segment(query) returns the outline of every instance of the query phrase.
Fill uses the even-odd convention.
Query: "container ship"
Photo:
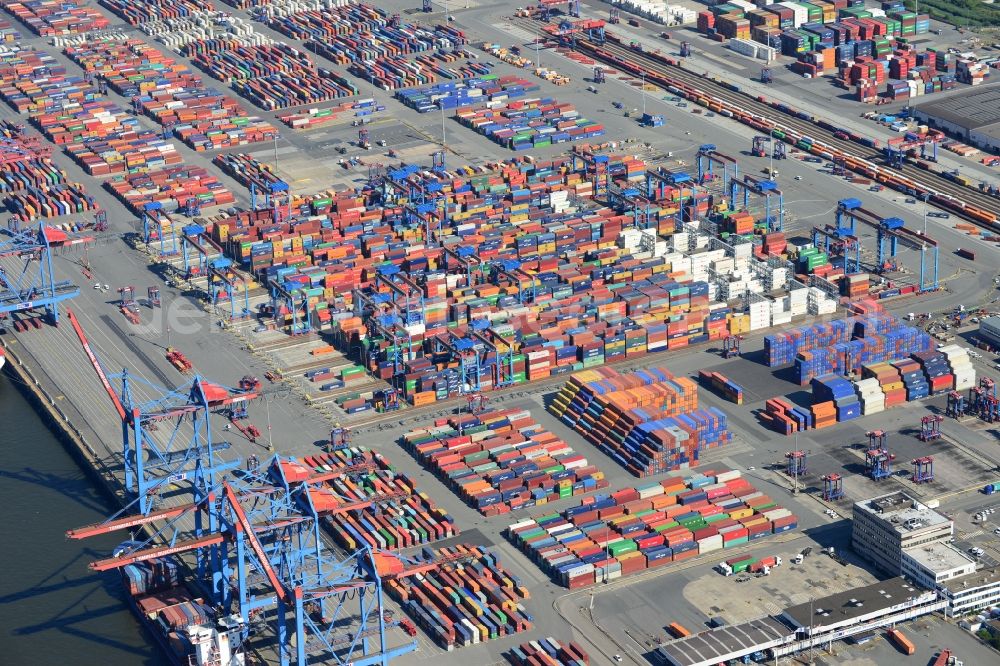
[[[183,583],[178,563],[170,557],[129,564],[120,569],[130,607],[175,666],[245,666],[245,656],[241,646],[244,626],[239,615],[220,616],[207,604]],[[126,542],[115,550],[115,557],[126,556],[139,546],[133,542]]]

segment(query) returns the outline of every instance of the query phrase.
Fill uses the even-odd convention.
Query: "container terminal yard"
[[[4,2],[0,51],[0,184],[9,218],[0,236],[0,355],[8,381],[20,387],[121,511],[94,525],[35,525],[65,534],[90,563],[65,576],[99,574],[123,585],[142,637],[176,664],[515,664],[994,663],[997,653],[974,633],[994,631],[1000,595],[997,441],[999,365],[989,323],[1000,310],[1000,203],[988,162],[954,153],[939,128],[915,125],[900,133],[862,117],[869,108],[777,69],[769,85],[694,26],[663,28],[631,5],[571,1],[522,6],[233,0]],[[961,41],[936,23],[917,45],[943,50]],[[91,536],[121,536],[112,552],[84,551]],[[862,21],[862,7],[823,3]]]

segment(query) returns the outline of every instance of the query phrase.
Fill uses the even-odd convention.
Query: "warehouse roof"
[[[1000,122],[1000,88],[993,86],[979,88],[972,88],[959,94],[918,105],[914,109],[925,115],[955,124],[969,130],[975,130]]]
[[[919,503],[904,492],[896,492],[855,503],[855,507],[886,522],[892,529],[901,534],[905,535],[916,530],[921,530],[932,526],[936,527],[952,522],[946,516]]]
[[[673,666],[690,666],[713,665],[780,644],[793,634],[788,628],[773,618],[764,618],[742,624],[720,627],[691,636],[673,641],[660,647],[657,651],[661,660]]]
[[[1000,122],[997,122],[974,129],[978,134],[992,138],[1000,139]]]
[[[986,586],[992,586],[1000,582],[1000,568],[993,567],[980,570],[974,573],[954,578],[939,584],[952,595],[957,595]]]
[[[939,574],[974,565],[974,561],[952,545],[939,542],[931,542],[908,548],[904,550],[904,554],[929,571]]]
[[[835,624],[878,612],[903,603],[908,599],[920,595],[924,591],[910,585],[902,576],[885,581],[877,582],[818,599],[786,609],[782,616],[796,626],[803,627]]]

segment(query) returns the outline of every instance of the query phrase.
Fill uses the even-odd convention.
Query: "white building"
[[[897,492],[855,503],[853,510],[852,547],[860,555],[873,562],[876,567],[895,575],[903,574],[902,560],[904,550],[938,542],[945,542],[952,538],[954,529],[952,520],[940,513],[921,504],[904,492]]]
[[[902,575],[923,587],[932,590],[938,589],[942,585],[953,579],[975,573],[976,569],[976,562],[948,543],[934,542],[906,549],[902,552],[901,563]]]
[[[949,615],[960,615],[993,606],[1000,606],[1000,569],[994,568],[982,570],[965,576],[953,578],[940,586],[940,593],[949,603]]]
[[[946,604],[936,591],[922,590],[901,577],[873,583],[788,608],[781,614],[780,619],[796,629],[798,639],[812,637],[816,645],[822,645],[872,630],[889,626],[944,609]],[[802,649],[801,644],[772,648],[779,657]]]
[[[979,338],[993,346],[1000,346],[1000,317],[994,316],[981,319],[979,326]]]

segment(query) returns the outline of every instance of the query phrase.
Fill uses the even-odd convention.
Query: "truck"
[[[900,651],[907,655],[911,655],[915,654],[915,646],[899,629],[890,629],[887,633],[889,638]]]
[[[728,576],[746,571],[752,565],[756,562],[756,558],[748,554],[736,556],[721,563],[717,567],[723,575]]]
[[[668,632],[676,638],[685,638],[691,635],[691,632],[683,626],[676,622],[674,622],[669,624],[666,628]]]
[[[760,559],[749,566],[749,573],[762,573],[769,574],[770,570],[771,569],[782,564],[782,560],[780,556],[769,556]]]
[[[952,658],[951,651],[944,648],[937,656],[931,666],[948,666],[949,662]]]

